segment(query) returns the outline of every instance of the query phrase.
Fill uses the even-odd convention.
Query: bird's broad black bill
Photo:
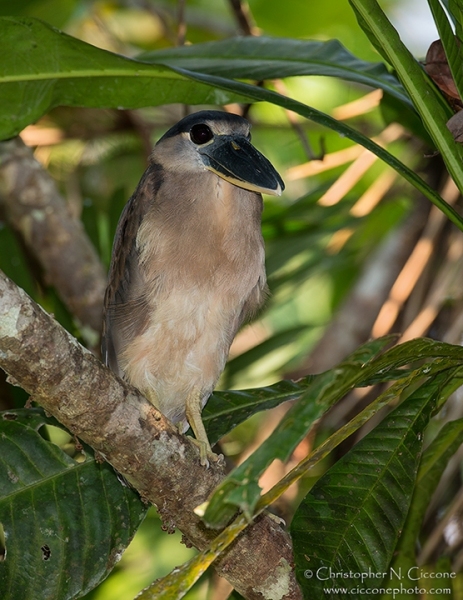
[[[206,168],[214,172],[219,176],[237,186],[254,192],[280,196],[285,187],[284,182],[269,160],[262,155],[244,136],[233,136],[224,135],[215,137],[215,141],[201,148],[200,153],[204,158]]]

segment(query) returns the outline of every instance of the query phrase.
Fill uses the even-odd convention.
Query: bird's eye
[[[204,144],[208,142],[213,138],[213,134],[210,128],[205,124],[197,124],[192,127],[190,131],[190,136],[192,141],[196,144],[200,145]]]

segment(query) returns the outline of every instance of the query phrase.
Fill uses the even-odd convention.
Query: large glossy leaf
[[[295,552],[296,572],[306,598],[326,597],[333,599],[352,597],[354,588],[358,587],[378,589],[390,562],[410,505],[422,448],[424,432],[443,386],[453,374],[453,369],[439,374],[421,386],[406,400],[393,411],[320,479],[298,508],[290,528]],[[359,573],[364,576],[361,581],[348,573]],[[323,592],[330,587],[332,592]]]
[[[4,412],[0,421],[0,521],[5,532],[6,548],[5,560],[0,563],[0,587],[2,600],[61,600],[77,598],[92,589],[107,576],[127,546],[145,515],[146,508],[135,491],[127,487],[108,464],[99,464],[88,454],[83,462],[77,462],[56,445],[46,440],[37,431],[44,424],[56,424],[55,419],[47,419],[40,409]]]
[[[455,32],[457,37],[460,41],[463,41],[463,4],[462,0],[449,0],[445,3],[445,7],[449,10],[450,15],[453,20],[453,23],[455,27]]]
[[[271,386],[255,389],[220,392],[216,390],[209,400],[202,414],[203,421],[207,430],[209,440],[212,445],[238,425],[257,412],[275,407],[285,402],[299,398],[306,390],[316,376],[309,376],[296,382],[288,381],[281,381]]]
[[[313,375],[295,381],[283,380],[272,385],[261,388],[242,390],[214,391],[202,413],[202,417],[211,443],[215,443],[241,423],[258,412],[276,407],[285,402],[297,400],[315,383],[315,379],[323,376]],[[388,355],[397,367],[392,367],[390,363],[380,365],[378,373],[370,373],[359,385],[372,385],[379,382],[394,381],[405,378],[409,372],[413,372],[413,368],[406,370],[402,366],[413,360],[420,360],[426,358],[432,358],[453,357],[458,348],[447,344],[443,344],[427,339],[411,341],[412,346],[406,345],[399,346]],[[382,347],[394,341],[396,336],[388,336],[375,343]],[[366,362],[369,358],[361,353],[361,360]],[[362,379],[367,374],[362,373]],[[459,361],[458,356],[454,358]]]
[[[461,66],[463,63],[463,50],[455,37],[446,13],[439,0],[428,0],[438,31],[447,59],[455,85],[461,98],[463,98],[463,72]],[[456,10],[456,3],[452,4]]]
[[[250,520],[260,495],[260,488],[257,483],[260,476],[275,458],[286,461],[294,449],[310,429],[316,420],[320,418],[333,403],[340,399],[359,377],[363,365],[384,349],[390,342],[392,338],[384,338],[366,344],[361,347],[339,366],[318,376],[310,382],[305,392],[298,401],[288,412],[267,440],[246,460],[238,467],[217,487],[206,508],[204,519],[208,526],[219,528],[224,526],[238,509],[242,510]]]
[[[413,387],[416,381],[421,379],[422,369],[410,372],[404,377],[389,386],[372,402],[348,422],[331,435],[314,449],[266,493],[262,495],[256,506],[257,510],[267,507],[277,499],[292,485],[314,468],[342,443],[362,427],[384,407],[404,396],[403,392]],[[440,401],[445,402],[450,394],[463,383],[463,369],[460,369],[461,373],[456,373],[454,378],[449,381],[448,385],[442,387]],[[428,366],[428,375],[431,377],[450,368],[445,364],[436,361]]]
[[[398,33],[388,19],[376,0],[349,0],[361,26],[383,55],[394,68],[400,80],[406,89],[422,119],[423,123],[441,154],[450,173],[460,190],[463,191],[463,170],[461,166],[463,158],[463,151],[459,144],[456,144],[450,132],[446,126],[446,122],[451,115],[451,110],[431,83],[421,67],[401,40]]]
[[[0,139],[11,137],[55,106],[60,105],[95,107],[131,108],[177,102],[222,104],[233,101],[267,101],[288,109],[346,136],[370,150],[392,167],[437,205],[457,226],[463,229],[463,221],[455,210],[415,173],[387,151],[368,138],[345,124],[308,106],[257,86],[185,69],[152,65],[128,59],[97,48],[66,35],[38,20],[2,17],[0,21],[0,48],[2,59],[0,66]]]
[[[262,80],[307,75],[331,76],[382,89],[410,107],[414,107],[403,87],[393,75],[388,72],[384,64],[360,60],[345,49],[339,41],[331,40],[324,42],[318,41],[263,37],[241,37],[218,41],[166,49],[145,53],[139,56],[139,60],[158,64],[162,64],[229,78]]]
[[[410,512],[408,516],[400,542],[400,551],[397,556],[397,563],[399,567],[405,560],[409,560],[409,566],[416,565],[415,553],[416,543],[426,511],[433,494],[449,460],[463,442],[463,418],[445,424],[445,425],[423,454],[417,477],[417,485]]]
[[[315,422],[336,402],[355,387],[370,385],[377,382],[403,379],[404,388],[408,385],[405,379],[410,370],[401,368],[426,359],[433,359],[437,370],[450,368],[460,364],[463,357],[463,348],[426,339],[417,339],[395,347],[383,353],[384,348],[392,341],[389,337],[370,342],[361,347],[338,366],[318,376],[310,382],[305,392],[284,417],[275,430],[251,456],[229,474],[216,489],[205,508],[204,519],[208,526],[218,528],[224,526],[239,508],[251,519],[261,491],[257,483],[260,476],[274,459],[287,460],[294,449]],[[428,364],[422,366],[423,377],[428,378],[431,370]]]
[[[200,82],[195,82],[165,66],[141,63],[98,48],[69,36],[41,21],[31,18],[0,17],[0,135],[0,139],[5,139],[13,136],[57,105],[116,108],[133,108],[179,102],[221,104],[231,100],[234,94],[224,93]]]

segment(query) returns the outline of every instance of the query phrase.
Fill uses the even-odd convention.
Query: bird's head
[[[284,182],[270,162],[250,143],[250,123],[240,116],[220,111],[201,111],[186,117],[165,133],[155,146],[154,155],[167,158],[172,168],[183,170],[186,177],[191,173],[206,169],[232,184],[250,191],[280,196],[285,187]]]

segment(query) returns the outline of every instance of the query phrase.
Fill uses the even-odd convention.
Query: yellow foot
[[[205,467],[209,469],[210,462],[218,462],[222,455],[218,455],[213,452],[210,447],[209,443],[204,441],[198,440],[189,436],[187,436],[189,440],[195,447],[199,448],[200,454],[200,464]]]
[[[219,460],[219,456],[212,452],[205,428],[201,418],[201,411],[202,407],[201,396],[198,392],[193,392],[187,397],[185,406],[186,418],[192,429],[196,439],[190,438],[191,442],[199,448],[200,452],[200,463],[207,468],[209,467],[209,462],[216,462]]]

